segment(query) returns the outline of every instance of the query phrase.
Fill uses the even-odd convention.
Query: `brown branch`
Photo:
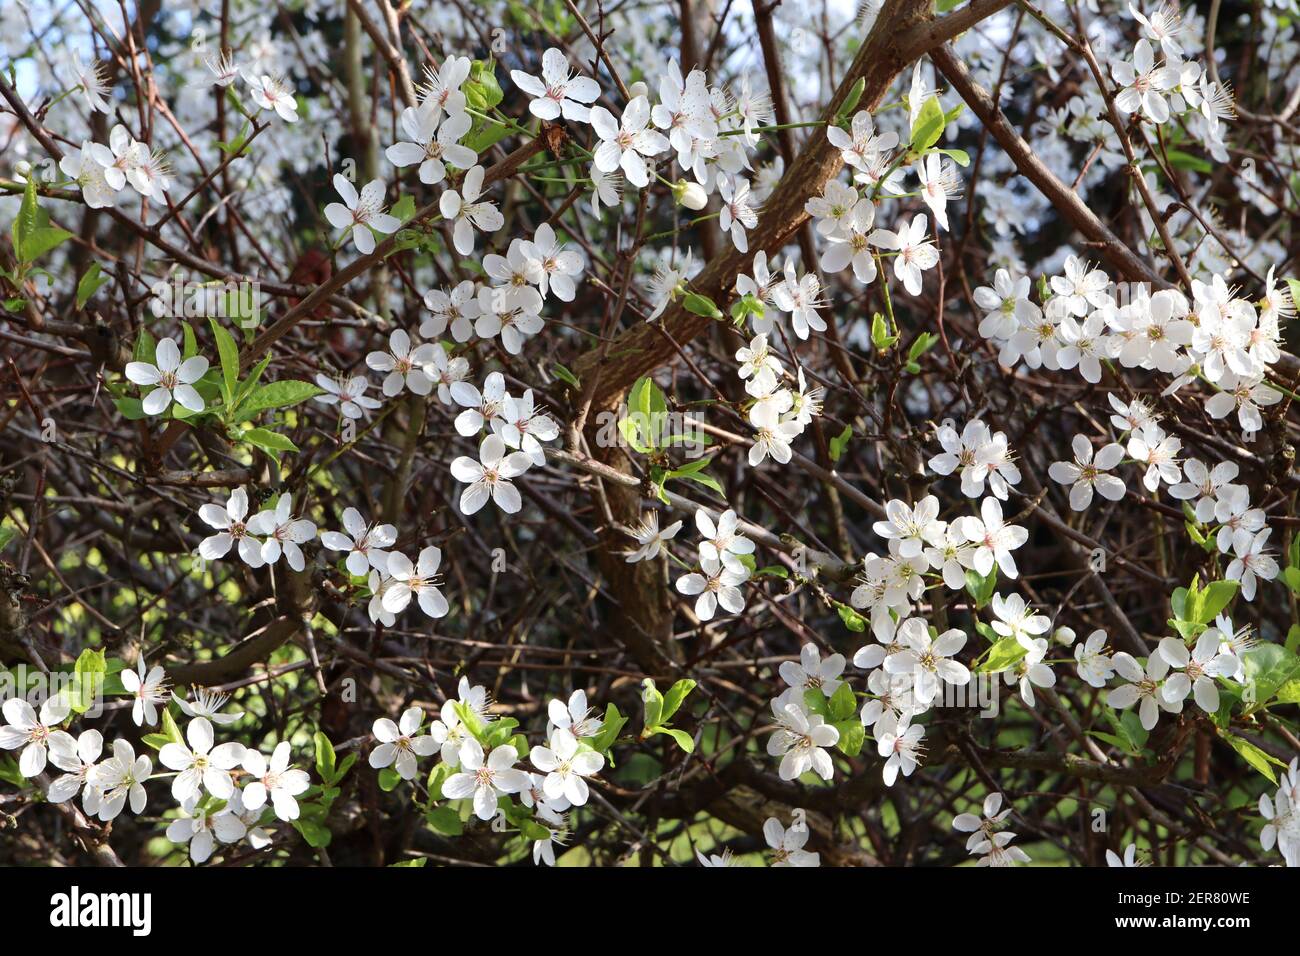
[[[995,104],[987,91],[972,79],[969,72],[948,46],[943,46],[930,53],[932,61],[997,141],[1018,169],[1084,237],[1097,245],[1102,256],[1129,280],[1148,282],[1162,288],[1171,285],[1156,273],[1149,263],[1139,257],[1106,226],[1072,189],[1055,176],[1035,154],[1027,142],[1018,134]]]
[[[846,97],[860,79],[865,85],[857,109],[873,111],[906,65],[934,45],[957,34],[1008,5],[1006,0],[979,0],[942,19],[934,20],[925,0],[886,0],[874,25],[822,114],[823,122],[833,121]],[[749,235],[749,251],[743,255],[733,248],[710,262],[691,283],[692,290],[722,305],[740,272],[760,249],[772,254],[788,242],[809,218],[803,206],[842,168],[842,158],[824,134],[815,135],[791,165],[764,207],[757,226]],[[666,309],[661,325],[667,336],[647,323],[622,332],[610,347],[607,355],[620,357],[617,362],[602,361],[594,351],[578,357],[573,367],[580,379],[598,378],[593,399],[598,408],[627,389],[636,379],[673,360],[677,350],[703,332],[713,321],[687,312],[678,302]]]

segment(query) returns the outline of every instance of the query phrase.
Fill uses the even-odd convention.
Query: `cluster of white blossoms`
[[[697,596],[694,609],[699,621],[711,621],[720,606],[726,613],[741,614],[745,607],[745,599],[740,586],[748,580],[753,572],[751,557],[748,563],[744,560],[753,554],[756,546],[751,539],[738,532],[739,518],[733,510],[724,511],[715,522],[707,511],[700,509],[695,514],[696,525],[702,539],[698,547],[698,569],[677,578],[676,588],[682,595]]]
[[[432,546],[423,548],[413,563],[407,555],[391,548],[398,541],[398,529],[392,524],[366,522],[358,510],[348,506],[342,515],[344,531],[319,531],[320,543],[329,550],[347,553],[342,563],[350,575],[367,579],[371,595],[369,610],[371,619],[389,626],[414,601],[429,618],[445,617],[450,607],[439,589],[441,550]],[[197,554],[205,560],[220,560],[234,550],[245,564],[254,569],[274,565],[282,555],[291,570],[301,572],[307,566],[302,546],[318,537],[316,523],[292,514],[292,496],[286,492],[279,496],[275,505],[248,518],[249,502],[247,491],[241,487],[232,492],[225,504],[209,503],[199,509],[199,519],[217,531],[200,542]]]
[[[956,831],[970,834],[965,846],[970,855],[978,857],[977,866],[1008,867],[1021,863],[1030,862],[1030,857],[1018,847],[1009,845],[1017,835],[1013,831],[1001,829],[1003,823],[1012,812],[1012,808],[1001,809],[1004,795],[995,791],[987,795],[983,801],[980,815],[968,812],[958,814],[953,821],[953,826]]]
[[[208,561],[225,558],[233,548],[243,562],[253,569],[275,564],[282,555],[291,570],[302,571],[305,567],[305,558],[301,545],[316,538],[318,529],[313,521],[293,515],[292,496],[287,492],[280,495],[274,508],[262,510],[250,517],[248,492],[241,486],[235,489],[224,504],[208,502],[199,509],[199,518],[218,533],[208,536],[199,544],[198,555]]]
[[[892,642],[899,621],[909,616],[925,588],[929,574],[954,591],[965,587],[967,570],[987,578],[996,569],[1011,580],[1019,576],[1013,553],[1029,539],[1027,530],[1005,520],[1001,502],[994,496],[982,498],[978,515],[966,515],[950,521],[939,519],[939,500],[930,494],[913,507],[898,498],[885,504],[886,519],[876,522],[873,530],[887,542],[888,554],[871,554],[865,559],[862,579],[851,596],[851,604],[857,609],[870,609],[872,630],[879,641]]]
[[[1260,835],[1261,847],[1266,851],[1271,851],[1275,845],[1282,855],[1288,868],[1300,866],[1300,758],[1293,758],[1285,773],[1281,775],[1277,792],[1272,799],[1267,793],[1261,795],[1259,803],[1260,816],[1265,819],[1265,826]]]
[[[1236,116],[1232,93],[1226,84],[1216,80],[1204,65],[1208,57],[1201,44],[1206,31],[1199,13],[1185,6],[1181,12],[1171,4],[1163,2],[1148,16],[1130,4],[1129,11],[1144,35],[1134,43],[1109,54],[1110,94],[1121,120],[1135,118],[1156,136],[1168,137],[1174,128],[1190,142],[1197,142],[1216,163],[1228,163],[1227,122]],[[1094,86],[1086,85],[1059,106],[1051,107],[1036,125],[1035,150],[1056,173],[1068,182],[1075,168],[1071,144],[1080,144],[1091,157],[1078,185],[1080,195],[1129,163],[1105,97]],[[1026,198],[1010,189],[996,186],[983,192],[987,201],[982,216],[1002,238],[1027,229]],[[1197,248],[1201,243],[1194,236],[1175,235],[1175,246],[1182,255],[1216,256],[1218,251]],[[1169,199],[1154,195],[1161,214],[1167,211],[1171,227],[1195,221],[1188,211],[1168,209]],[[1045,51],[1040,43],[1036,52],[1055,80],[1056,62],[1044,57]],[[1138,211],[1146,235],[1154,230],[1148,209]],[[1005,238],[995,245],[1010,250]]]
[[[1220,694],[1215,678],[1245,684],[1246,677],[1242,663],[1236,654],[1254,645],[1249,630],[1234,631],[1230,620],[1220,615],[1214,625],[1201,633],[1190,651],[1182,638],[1163,637],[1143,668],[1134,657],[1126,652],[1118,652],[1112,656],[1108,664],[1121,683],[1107,694],[1107,704],[1118,709],[1126,709],[1136,705],[1143,728],[1149,731],[1157,724],[1160,712],[1181,713],[1185,699],[1190,695],[1201,710],[1210,715],[1217,713],[1220,703]],[[1101,665],[1100,654],[1092,658]]]
[[[1272,530],[1233,462],[1182,457],[1182,441],[1123,377],[1120,368],[1169,376],[1163,396],[1200,394],[1209,418],[1235,421],[1249,442],[1285,393],[1271,375],[1294,303],[1271,269],[1256,300],[1201,263],[1187,289],[1119,289],[1105,272],[1072,255],[1036,289],[1007,247],[994,246],[992,284],[973,289],[981,334],[1008,369],[1075,370],[1092,386],[1113,375],[1110,420],[1072,438],[1068,456],[1047,468],[1076,513],[1129,496],[1153,504],[1162,492],[1178,503],[1248,602],[1280,569],[1267,548]],[[944,688],[968,686],[988,656],[962,661],[970,634],[930,624],[927,592],[991,590],[971,613],[994,648],[1009,645],[1000,674],[1028,708],[1055,686],[1061,661],[1049,659],[1053,621],[1019,594],[999,592],[998,581],[1019,579],[1015,554],[1030,538],[1009,502],[1023,479],[1008,437],[978,417],[937,427],[929,473],[958,479],[965,503],[943,518],[938,496],[889,500],[874,527],[881,549],[865,558],[849,606],[865,612],[872,637],[850,660],[864,674],[865,694],[847,684],[845,656],[807,644],[777,671],[785,687],[770,704],[776,726],[766,744],[783,780],[835,776],[832,754],[853,732],[876,747],[887,787],[922,765],[926,732],[919,719],[944,703]],[[402,109],[387,160],[432,188],[453,249],[477,277],[423,293],[428,316],[414,333],[397,326],[365,360],[385,400],[432,397],[455,412],[455,433],[479,447],[449,462],[466,518],[492,503],[507,516],[522,511],[521,476],[544,465],[561,428],[523,383],[512,396],[503,371],[473,370],[465,353],[479,344],[517,358],[544,330],[547,299],[573,303],[588,263],[545,222],[510,239],[503,253],[475,251],[506,227],[472,131],[483,122],[522,130],[469,105],[473,61],[453,54],[427,75],[415,105]],[[734,354],[754,435],[747,463],[791,463],[794,443],[821,412],[825,391],[811,380],[779,321],[785,315],[797,344],[826,331],[829,296],[817,270],[868,285],[878,280],[895,331],[885,260],[909,296],[921,296],[934,268],[967,155],[938,147],[946,113],[918,63],[905,96],[907,142],[852,105],[823,130],[847,167],[804,204],[821,248],[816,264],[789,252],[756,251],[749,274],[734,276],[750,340]],[[717,226],[745,257],[769,183],[751,162],[774,108],[744,74],[730,88],[669,61],[654,95],[644,81],[621,90],[622,110],[553,46],[542,55],[540,75],[510,71],[536,119],[589,125],[594,138],[585,181],[594,215],[658,181],[684,209],[702,211],[717,196]],[[549,702],[543,742],[531,745],[514,720],[493,715],[487,690],[464,678],[430,723],[420,706],[374,721],[370,766],[414,781],[420,757],[438,757],[429,779],[429,800],[468,800],[478,820],[505,819],[531,840],[534,863],[552,864],[568,833],[567,811],[586,805],[607,757],[593,743],[605,728],[582,690]],[[140,662],[122,675],[136,726],[152,726],[172,700],[191,718],[182,737],[158,749],[180,812],[166,833],[202,863],[222,844],[269,845],[268,814],[292,822],[310,782],[282,740],[268,757],[239,743],[216,743],[214,730],[239,718],[220,712],[226,699],[197,690],[192,701],[171,695],[162,669]],[[206,561],[237,555],[246,566],[306,569],[304,546],[318,539],[367,590],[369,620],[389,628],[413,603],[430,620],[447,616],[440,548],[403,540],[396,525],[369,521],[349,506],[337,532],[296,514],[288,491],[253,515],[242,486],[197,513],[213,531],[197,549]],[[1162,638],[1144,661],[1113,649],[1100,628],[1076,644],[1068,627],[1055,636],[1073,651],[1075,673],[1117,710],[1134,709],[1146,731],[1191,700],[1207,715],[1219,712],[1221,687],[1244,686],[1252,632],[1222,615],[1199,635]],[[1179,127],[1225,164],[1232,94],[1203,68],[1178,12],[1164,5],[1151,16],[1129,7],[1144,36],[1108,63],[1116,108],[1159,136]],[[153,761],[118,739],[106,760],[98,731],[67,734],[68,705],[54,697],[37,711],[19,699],[4,703],[0,747],[17,751],[24,778],[59,769],[46,791],[54,803],[80,796],[86,813],[105,821],[144,810]],[[684,522],[661,526],[655,510],[632,533],[631,563],[667,558],[683,567],[674,588],[692,599],[697,622],[745,612],[756,548],[733,509],[693,514],[700,541],[688,564],[671,547]],[[86,140],[60,162],[91,208],[111,207],[127,184],[143,198],[162,201],[169,187],[167,163],[119,123],[105,145]],[[151,361],[126,365],[147,416],[204,412],[197,388],[210,363],[164,337]],[[324,217],[364,257],[403,228],[382,178],[361,184],[337,174]],[[1103,94],[1083,89],[1038,125],[1095,149],[1097,168],[1115,170],[1129,164]],[[993,791],[980,810],[953,819],[981,867],[1029,862],[1002,825],[1013,810]],[[1274,798],[1260,798],[1264,846],[1300,866],[1300,787],[1294,760]],[[242,78],[254,105],[292,124],[300,118],[292,82],[221,56],[207,62],[218,88]],[[351,423],[384,406],[363,373],[316,377],[320,401]],[[806,824],[771,819],[762,828],[776,866],[818,866]],[[692,256],[674,249],[650,284],[648,320],[691,293]],[[1025,228],[1008,187],[991,184],[982,213],[1001,237]],[[101,66],[72,65],[91,109],[107,114]],[[690,178],[669,183],[655,167],[672,161]],[[846,719],[829,711],[846,693],[853,705]],[[1148,211],[1139,209],[1140,234],[1156,232]],[[726,853],[700,859],[705,866],[729,865]]]
[[[295,822],[302,812],[298,800],[312,785],[308,773],[291,765],[292,747],[286,739],[276,743],[270,756],[238,742],[215,743],[214,724],[227,727],[244,715],[222,712],[228,697],[195,687],[189,700],[170,692],[162,667],[148,668],[142,656],[135,669],[122,672],[122,683],[134,700],[132,714],[136,726],[153,727],[170,701],[190,718],[183,736],[162,737],[152,744],[158,748],[157,761],[167,772],[154,773],[154,760],[147,754],[137,755],[130,740],[119,738],[106,750],[101,732],[86,728],[75,737],[62,727],[77,719],[66,694],[50,695],[37,710],[21,697],[6,699],[2,710],[5,723],[0,725],[0,749],[19,751],[18,770],[24,778],[40,777],[51,765],[62,773],[47,780],[46,797],[51,803],[65,803],[79,796],[84,814],[107,824],[125,811],[140,816],[149,802],[145,784],[171,777],[170,792],[178,810],[165,831],[169,841],[187,845],[190,860],[205,863],[219,844],[247,842],[256,851],[271,845],[270,821]]]
[[[745,390],[754,400],[748,412],[749,420],[756,432],[748,457],[750,467],[756,467],[768,457],[781,464],[788,463],[793,455],[791,444],[821,412],[824,389],[820,386],[809,386],[803,369],[799,367],[793,390],[787,383],[790,378],[781,361],[771,348],[766,334],[760,333],[746,346],[736,352],[735,359],[740,362],[739,375],[745,382]],[[772,294],[779,299],[785,294],[779,289]],[[816,283],[816,276],[810,273],[805,279],[812,278]]]
[[[208,80],[211,85],[228,91],[238,79],[243,81],[251,98],[259,111],[272,111],[283,121],[292,124],[298,122],[298,104],[293,83],[282,74],[265,72],[253,66],[246,68],[240,67],[231,51],[205,56],[203,63],[210,75]]]
[[[119,123],[110,130],[108,145],[84,140],[79,150],[68,152],[60,161],[60,169],[80,187],[83,198],[89,208],[105,208],[115,204],[117,195],[128,183],[142,198],[162,200],[169,187],[169,171],[166,161],[145,144],[133,138],[125,126]]]
[[[1021,474],[1004,432],[994,432],[979,418],[968,420],[959,433],[952,422],[944,422],[936,432],[936,438],[944,450],[929,460],[928,468],[943,477],[959,472],[962,494],[971,499],[983,496],[986,481],[989,493],[1003,502],[1007,500],[1010,488],[1020,484]]]
[[[797,819],[787,828],[776,817],[770,817],[763,824],[763,835],[768,847],[772,866],[784,868],[811,868],[820,867],[820,854],[803,849],[811,833],[806,820]],[[728,849],[719,854],[706,854],[696,848],[696,857],[702,867],[719,868],[736,866],[735,858]]]
[[[1153,291],[1143,284],[1115,287],[1106,273],[1071,255],[1064,262],[1064,274],[1050,276],[1050,292],[1040,304],[1032,301],[1030,279],[998,269],[992,285],[975,289],[975,301],[986,312],[979,326],[980,334],[998,346],[1002,365],[1055,370],[1077,368],[1086,382],[1100,383],[1103,365],[1156,371],[1174,377],[1162,394],[1171,395],[1198,379],[1209,388],[1203,406],[1210,417],[1223,420],[1235,411],[1241,430],[1248,435],[1262,428],[1261,408],[1276,404],[1286,394],[1268,381],[1269,367],[1280,359],[1281,323],[1296,314],[1289,293],[1275,283],[1270,270],[1261,299],[1255,302],[1237,295],[1221,274],[1207,280],[1191,279],[1192,301],[1176,288]],[[1128,293],[1122,304],[1116,292]]]
[[[568,838],[566,811],[586,805],[591,795],[588,779],[602,770],[606,757],[591,746],[605,724],[589,707],[585,691],[575,690],[567,700],[553,699],[548,704],[545,743],[528,747],[525,736],[514,732],[516,721],[498,721],[490,711],[491,701],[486,689],[461,678],[457,698],[444,701],[438,716],[425,729],[423,712],[418,706],[405,709],[397,722],[383,716],[375,721],[372,730],[376,743],[369,756],[370,767],[380,770],[390,768],[401,780],[415,780],[419,758],[438,754],[439,760],[430,777],[431,798],[471,801],[475,816],[482,821],[506,820],[510,811],[526,812],[533,826],[533,863],[555,866],[555,849]],[[516,766],[527,759],[533,769]]]
[[[962,185],[956,162],[968,162],[964,153],[929,149],[934,141],[925,132],[938,112],[938,125],[933,128],[936,139],[943,124],[943,113],[937,98],[924,82],[920,63],[916,64],[907,96],[909,147],[902,150],[896,131],[877,132],[872,115],[861,110],[850,119],[848,131],[837,125],[827,127],[827,136],[851,172],[849,184],[834,178],[827,183],[821,196],[807,200],[804,211],[816,221],[816,230],[828,246],[818,262],[825,273],[836,274],[851,266],[856,282],[866,285],[876,280],[882,258],[892,257],[895,276],[911,296],[921,295],[925,272],[938,265],[939,253],[929,232],[929,219],[926,213],[899,220],[895,229],[875,228],[878,204],[885,198],[903,199],[909,195],[904,164],[910,157],[919,195],[938,229],[948,230],[947,204],[961,195]]]
[[[976,303],[986,311],[979,332],[1000,347],[999,361],[1010,367],[1022,362],[1030,368],[1077,369],[1089,383],[1101,382],[1103,364],[1122,382],[1118,368],[1138,368],[1173,376],[1161,395],[1168,396],[1199,380],[1207,389],[1204,410],[1211,419],[1224,419],[1234,412],[1246,443],[1263,427],[1262,409],[1279,403],[1288,393],[1269,378],[1269,367],[1280,358],[1280,324],[1295,315],[1289,292],[1267,277],[1263,298],[1255,302],[1239,296],[1219,274],[1206,283],[1193,278],[1191,302],[1176,288],[1152,292],[1142,285],[1130,287],[1130,300],[1121,305],[1108,275],[1072,256],[1064,261],[1064,275],[1050,276],[1050,293],[1041,304],[1032,301],[1030,280],[998,269],[993,285],[975,289]],[[1175,500],[1195,502],[1188,516],[1215,538],[1220,552],[1233,555],[1224,575],[1241,583],[1243,597],[1253,601],[1259,580],[1273,580],[1280,570],[1267,548],[1270,535],[1263,510],[1251,507],[1249,488],[1231,481],[1239,473],[1236,463],[1181,459],[1182,440],[1160,426],[1160,416],[1139,396],[1124,402],[1112,392],[1107,397],[1115,413],[1109,420],[1118,437],[1097,450],[1087,436],[1077,435],[1072,442],[1074,460],[1055,462],[1048,473],[1053,480],[1070,486],[1070,507],[1081,512],[1092,504],[1094,491],[1109,500],[1120,500],[1129,490],[1123,478],[1111,473],[1123,464],[1136,464],[1141,471],[1141,486],[1154,496],[1163,486]]]
[[[772,107],[766,95],[752,91],[747,77],[742,78],[738,93],[721,86],[710,86],[705,71],[693,68],[684,79],[677,61],[670,61],[658,84],[659,102],[651,106],[646,85],[638,81],[629,91],[632,95],[618,118],[601,106],[590,108],[589,121],[598,140],[589,177],[598,196],[607,189],[617,196],[617,185],[608,178],[620,171],[628,185],[640,190],[648,185],[657,157],[673,155],[682,169],[690,172],[696,181],[669,183],[676,200],[688,209],[701,210],[715,191],[722,203],[717,222],[740,252],[747,251],[747,231],[757,224],[756,200],[744,172],[753,170],[747,153],[760,143],[757,127],[771,117]]]
[[[1114,59],[1110,64],[1110,73],[1117,86],[1114,99],[1116,108],[1127,114],[1140,114],[1143,119],[1159,126],[1177,119],[1197,138],[1217,162],[1228,162],[1228,152],[1224,141],[1225,121],[1235,116],[1231,90],[1213,79],[1197,60],[1184,57],[1184,25],[1177,9],[1169,3],[1163,3],[1149,19],[1131,3],[1128,10],[1142,28],[1144,37],[1135,44],[1131,59]]]

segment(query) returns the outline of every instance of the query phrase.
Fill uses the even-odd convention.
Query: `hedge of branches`
[[[60,4],[30,1],[2,12],[0,239],[0,682],[0,863],[132,865],[1163,865],[1300,863],[1300,689],[1294,336],[1299,83],[1294,0],[1220,4],[886,0],[864,4],[561,2]]]

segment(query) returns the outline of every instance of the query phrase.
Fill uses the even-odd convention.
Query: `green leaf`
[[[21,264],[31,263],[73,235],[66,230],[48,225],[48,214],[38,205],[35,178],[29,178],[26,183],[23,199],[11,230],[15,254]]]
[[[978,609],[982,609],[991,601],[997,584],[997,570],[996,565],[986,577],[971,569],[966,570],[966,589],[975,602]]]
[[[845,720],[854,714],[857,709],[856,697],[848,682],[842,682],[831,697],[828,705],[831,716],[835,721]]]
[[[1187,598],[1189,592],[1187,588],[1180,587],[1175,589],[1170,598],[1171,609],[1177,618],[1184,619],[1186,615]],[[1195,580],[1192,585],[1195,586]]]
[[[69,704],[76,714],[85,714],[103,692],[103,684],[107,669],[104,651],[87,649],[82,651],[74,665],[74,681],[68,692]]]
[[[430,773],[427,782],[427,787],[430,800],[443,800],[442,784],[457,771],[449,765],[439,762]]]
[[[133,351],[133,360],[156,365],[156,341],[150,332],[142,326]]]
[[[820,716],[829,721],[831,716],[829,706],[829,702],[824,692],[817,688],[805,688],[804,695],[804,703],[807,710]]]
[[[97,262],[93,261],[78,283],[76,293],[76,306],[79,310],[84,307],[87,301],[94,296],[99,289],[110,282],[110,278],[102,274],[102,270]]]
[[[465,726],[480,744],[485,743],[487,727],[485,723],[473,709],[455,700],[453,705],[456,712]]]
[[[440,806],[432,809],[426,816],[426,820],[430,828],[440,834],[447,836],[460,836],[464,831],[464,825],[458,813],[450,807]]]
[[[1270,784],[1276,785],[1276,776],[1270,764],[1285,765],[1268,754],[1253,743],[1225,730],[1219,729],[1220,736],[1252,767],[1269,780]]]
[[[956,164],[962,167],[968,167],[970,164],[970,156],[964,149],[939,149],[938,152],[947,156],[953,160]]]
[[[391,766],[381,769],[378,775],[378,782],[382,790],[389,792],[393,791],[402,781],[401,777]]]
[[[490,723],[487,728],[485,749],[490,750],[503,745],[513,737],[515,728],[518,727],[518,721],[507,716]]]
[[[4,550],[16,536],[17,532],[14,527],[7,525],[0,525],[0,552],[3,552]]]
[[[316,769],[319,776],[327,785],[333,784],[335,779],[336,761],[336,753],[332,744],[323,732],[317,731],[314,735]]]
[[[1269,703],[1283,686],[1300,675],[1300,659],[1296,653],[1276,644],[1261,643],[1241,654],[1247,692],[1254,696],[1249,710],[1254,710]]]
[[[24,188],[24,195],[17,215],[11,227],[12,242],[15,256],[21,260],[21,251],[25,236],[33,232],[38,226],[37,219],[39,211],[39,207],[37,203],[36,182],[34,178],[29,177]]]
[[[878,312],[873,314],[871,329],[871,339],[874,347],[881,352],[887,351],[898,340],[898,336],[889,334],[884,316]]]
[[[22,789],[29,784],[29,779],[23,776],[16,760],[6,754],[0,754],[0,780]]]
[[[238,422],[246,422],[265,410],[296,405],[323,393],[322,389],[310,382],[289,380],[282,380],[261,385],[251,392],[240,404]]]
[[[907,358],[909,362],[915,362],[939,340],[938,334],[924,332],[916,337],[909,349]]]
[[[865,740],[865,729],[857,717],[835,722],[833,725],[839,733],[839,739],[835,745],[841,752],[851,757],[859,755]]]
[[[34,233],[24,237],[21,253],[22,261],[31,262],[48,252],[52,250],[72,236],[70,232],[58,227],[45,226],[36,229]]]
[[[531,819],[521,818],[517,822],[522,837],[530,841],[544,840],[549,839],[551,832],[549,828]]]
[[[1177,149],[1168,149],[1167,156],[1173,168],[1193,171],[1208,175],[1215,171],[1215,167],[1209,162],[1204,159]]]
[[[302,817],[291,822],[294,827],[312,848],[323,848],[328,846],[332,839],[332,832],[323,824]]]
[[[976,667],[976,671],[982,673],[998,673],[1007,670],[1019,662],[1027,653],[1026,649],[1015,637],[1005,637],[998,640],[989,650],[983,662]]]
[[[1239,587],[1239,582],[1234,580],[1221,580],[1210,583],[1203,593],[1199,616],[1193,620],[1197,623],[1209,625],[1225,609],[1235,596]]]
[[[829,443],[829,453],[833,464],[837,463],[844,453],[853,434],[852,425],[845,425],[842,431],[837,435],[832,437]]]
[[[251,125],[250,121],[246,119],[236,136],[227,142],[217,142],[217,147],[224,153],[232,155],[237,155],[241,153],[248,140],[248,136],[251,131]]]
[[[140,399],[128,397],[122,398],[114,398],[113,402],[120,414],[129,421],[134,421],[141,420],[147,417],[143,410],[143,404]]]
[[[633,448],[643,454],[649,454],[657,448],[659,438],[663,430],[662,425],[667,413],[667,401],[661,390],[649,377],[643,377],[636,381],[629,392],[627,415],[618,422],[619,431]]]
[[[687,311],[697,315],[715,320],[723,317],[723,313],[710,298],[690,291],[683,297],[683,306]]]
[[[1300,703],[1300,679],[1292,679],[1285,683],[1277,692],[1274,697],[1274,701],[1279,704],[1283,705]]]
[[[244,432],[241,440],[260,448],[278,461],[280,452],[298,452],[298,448],[287,436],[261,428],[252,428]]]
[[[180,743],[185,743],[184,738],[179,728],[171,714],[169,707],[163,706],[161,713],[161,730],[163,735],[166,736],[169,742]]]
[[[849,119],[860,101],[865,89],[865,77],[859,77],[837,111],[841,121]]]
[[[1139,754],[1149,738],[1149,732],[1142,726],[1140,716],[1136,709],[1132,709],[1117,713],[1114,709],[1108,708],[1102,712],[1107,720],[1118,735],[1127,742],[1127,748],[1133,756]]]
[[[581,389],[581,384],[577,376],[565,366],[559,363],[555,363],[552,370],[555,377],[569,385],[574,389],[580,391]]]
[[[1282,579],[1292,593],[1296,594],[1300,594],[1300,568],[1293,566],[1287,566],[1282,573]],[[1300,540],[1300,534],[1296,537]]]
[[[601,729],[596,735],[590,738],[588,742],[592,749],[603,754],[607,754],[627,720],[612,702],[607,707]]]
[[[659,727],[662,722],[662,715],[664,703],[664,698],[656,687],[653,679],[647,677],[643,682],[643,691],[642,696],[644,708],[644,727],[649,730]]]
[[[235,404],[240,404],[246,397],[252,393],[271,359],[271,355],[269,352],[252,370],[247,377],[239,386],[238,394],[235,399]]]
[[[1094,730],[1088,730],[1087,735],[1103,741],[1119,749],[1127,752],[1131,752],[1131,748],[1129,742],[1116,735]]]
[[[654,451],[654,447],[642,441],[642,433],[635,418],[631,414],[619,420],[618,425],[619,430],[623,437],[633,449],[642,454],[648,454]]]
[[[694,741],[690,734],[678,729],[660,726],[655,728],[653,732],[655,735],[664,734],[670,736],[677,744],[679,748],[688,754],[693,752],[694,748]]]
[[[836,602],[836,608],[838,613],[845,626],[851,631],[857,633],[863,633],[866,629],[866,620],[853,608],[847,604]]]
[[[1199,576],[1195,576],[1188,588],[1177,588],[1171,598],[1171,606],[1178,620],[1186,623],[1191,627],[1178,627],[1179,633],[1186,637],[1194,636],[1217,617],[1228,605],[1236,595],[1240,583],[1230,580],[1214,581],[1204,587],[1199,586]]]
[[[942,106],[937,96],[931,96],[921,107],[911,131],[910,144],[912,151],[919,154],[927,150],[937,142],[944,131],[946,120]]]
[[[404,223],[413,217],[416,211],[416,205],[413,195],[407,194],[400,197],[390,210],[390,214],[400,221]]]
[[[141,739],[144,743],[155,750],[159,750],[167,744],[173,742],[164,734],[153,733],[144,735]]]
[[[721,496],[726,497],[721,485],[716,479],[701,470],[709,464],[710,458],[700,458],[677,469],[668,472],[664,475],[663,482],[675,478],[680,478],[698,483],[714,491]]]
[[[423,857],[419,857],[408,860],[400,861],[389,865],[389,868],[423,868],[427,863],[429,858]]]
[[[744,327],[747,318],[752,315],[761,318],[765,313],[765,308],[761,300],[751,294],[746,294],[734,302],[729,311],[736,326]]]
[[[238,380],[239,364],[239,349],[233,337],[214,316],[209,320],[216,342],[221,368],[223,384],[223,398],[227,405],[232,405]]]
[[[523,760],[528,759],[531,749],[527,739],[522,733],[518,733],[511,738],[510,743],[515,749],[518,755],[518,759]]]
[[[512,130],[508,127],[500,123],[483,120],[476,120],[475,127],[462,143],[480,155],[485,152],[498,142],[511,134]]]
[[[660,722],[664,723],[671,719],[678,710],[685,699],[697,686],[696,681],[685,677],[675,682],[663,696],[663,701],[660,718]]]

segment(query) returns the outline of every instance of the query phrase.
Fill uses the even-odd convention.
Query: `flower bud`
[[[704,188],[697,183],[687,181],[683,179],[673,184],[672,191],[675,201],[687,209],[696,210],[702,210],[707,204],[708,196]]]

